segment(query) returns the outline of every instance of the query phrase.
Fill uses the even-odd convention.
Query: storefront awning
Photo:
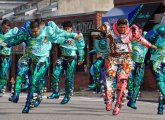
[[[125,6],[115,7],[113,8],[105,14],[102,18],[102,23],[107,22],[108,22],[112,25],[114,23],[120,18],[125,18],[129,20],[131,20],[131,19],[138,9],[140,5],[134,5],[130,6]]]
[[[132,18],[129,22],[131,23],[129,24],[137,24],[142,27],[144,27],[148,21],[153,15],[160,5],[160,3],[151,3],[149,4],[144,4],[140,5],[138,9]]]

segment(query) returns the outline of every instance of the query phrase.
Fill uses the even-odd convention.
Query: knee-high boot
[[[53,92],[50,96],[47,96],[47,99],[58,99],[60,96],[60,90],[59,85],[61,72],[63,68],[62,65],[62,64],[60,61],[59,63],[57,62],[53,71],[52,78],[52,85],[51,85]]]
[[[110,111],[112,108],[112,93],[110,91],[106,90],[105,93],[105,101],[106,107],[106,111]]]
[[[47,96],[47,99],[58,99],[60,97],[60,93],[59,90],[60,92],[59,86],[59,82],[58,82],[54,83],[54,85],[55,89],[54,89],[52,94],[49,96]]]
[[[65,95],[62,101],[61,100],[61,104],[67,104],[69,101],[71,97],[71,92],[73,88],[73,76],[75,68],[75,60],[73,60],[69,63],[67,63],[66,75],[65,86]]]
[[[158,109],[157,114],[163,114],[163,108],[164,110],[163,105],[163,97],[160,92],[160,95],[158,99],[158,107],[157,111]]]
[[[61,104],[67,104],[69,101],[71,96],[72,84],[71,80],[66,80],[65,91],[65,95],[62,101],[61,100]]]
[[[127,80],[125,79],[121,79],[117,84],[117,95],[115,107],[112,114],[114,115],[118,115],[122,106],[123,96],[124,98],[124,93],[126,89],[127,85]]]
[[[33,97],[33,91],[30,87],[28,90],[28,93],[26,103],[24,109],[23,108],[22,113],[29,113],[30,107]]]

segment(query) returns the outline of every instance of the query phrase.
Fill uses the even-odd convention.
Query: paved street
[[[99,97],[93,97],[73,96],[70,103],[66,105],[63,105],[59,104],[62,98],[62,96],[60,99],[56,100],[47,100],[45,95],[44,99],[39,107],[32,110],[31,109],[29,114],[22,114],[21,112],[23,108],[26,97],[26,94],[21,94],[20,100],[18,104],[15,104],[8,101],[9,94],[7,92],[4,97],[0,98],[0,119],[3,120],[53,120],[103,120],[111,120],[109,119],[118,120],[165,120],[165,115],[158,115],[156,114],[157,110],[157,103],[146,102],[138,101],[138,110],[133,110],[129,108],[126,106],[123,107],[121,113],[117,116],[112,116],[112,111],[106,112],[104,108],[103,99]],[[45,94],[48,95],[48,94],[49,93]]]

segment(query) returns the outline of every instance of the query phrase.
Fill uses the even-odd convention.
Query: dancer
[[[112,109],[112,93],[113,89],[112,85],[115,78],[116,76],[117,81],[116,90],[117,94],[115,107],[112,114],[115,115],[119,114],[121,108],[123,96],[124,96],[124,92],[127,86],[127,82],[128,78],[130,72],[131,58],[130,54],[132,50],[130,43],[133,40],[140,42],[147,47],[150,47],[154,49],[157,49],[157,47],[153,45],[152,45],[142,37],[141,36],[141,35],[137,26],[136,25],[132,25],[129,29],[129,24],[127,19],[122,19],[121,17],[112,27],[112,29],[111,34],[107,35],[107,43],[109,46],[109,48],[106,48],[107,56],[106,54],[105,61],[106,74],[105,87],[105,94],[106,106],[106,110],[108,111]]]
[[[150,57],[152,68],[154,73],[154,77],[156,81],[156,83],[160,93],[160,95],[158,99],[158,110],[157,114],[163,114],[163,102],[165,99],[165,75],[164,77],[165,71],[165,25],[164,23],[160,23],[160,24],[155,25],[152,31],[149,32],[146,36],[146,38],[150,40],[154,45],[158,47],[159,48],[155,51],[152,50],[150,53],[151,53],[151,59]]]
[[[137,109],[136,105],[136,101],[139,93],[140,86],[143,80],[144,74],[144,70],[145,66],[144,62],[145,56],[148,50],[149,49],[145,47],[141,44],[136,41],[132,41],[131,44],[132,44],[132,48],[133,52],[131,54],[131,58],[133,62],[132,67],[131,72],[128,79],[128,96],[129,100],[127,104],[127,106],[133,108],[133,109]],[[142,34],[142,27],[141,29],[138,25],[140,34]],[[145,36],[146,32],[142,35]]]
[[[90,51],[89,54],[94,55],[92,54],[96,54],[96,59],[92,65],[90,71],[92,72],[90,72],[93,78],[93,83],[90,85],[88,85],[88,88],[96,90],[97,93],[101,91],[102,92],[104,93],[104,86],[105,72],[104,61],[105,53],[101,51],[97,51],[94,49]],[[91,32],[91,35],[93,39],[93,41],[97,41],[99,39],[105,39],[106,35],[110,34],[111,30],[111,28],[108,22],[104,22],[98,29],[99,30],[95,30]],[[99,42],[98,44],[100,44]]]
[[[18,64],[18,73],[20,73],[19,77],[17,78],[16,79],[12,89],[12,93],[10,99],[9,97],[9,101],[16,103],[17,103],[19,99],[19,95],[17,91],[19,91],[20,94],[21,88],[20,84],[23,84],[24,85],[22,89],[26,89],[28,88],[29,80],[29,73],[28,75],[29,67],[28,62],[24,59],[19,59]],[[37,82],[38,85],[33,97],[33,102],[31,102],[31,107],[37,107],[40,103],[41,102],[43,93],[45,90],[44,85],[45,87],[45,81],[46,83],[44,76],[45,78],[45,75],[43,75],[44,77],[40,80]],[[26,21],[24,24],[24,26],[19,28],[19,29],[24,31],[27,35],[29,34],[30,26],[30,21]],[[46,29],[47,25],[46,27],[45,24],[43,20],[41,19],[35,19],[35,23],[36,21],[39,25],[39,28],[42,29]],[[46,64],[46,68],[50,67],[49,66],[49,59],[48,62]],[[31,59],[29,58],[27,57],[27,59]],[[25,45],[26,47],[26,44]]]
[[[8,79],[7,75],[8,77],[8,72],[10,67],[11,61],[11,49],[10,47],[6,47],[0,46],[0,97],[2,97],[6,89]],[[7,33],[8,32],[9,32],[11,25],[10,21],[6,19],[4,21],[3,19],[0,30],[0,34],[3,35]]]
[[[55,67],[53,71],[52,78],[52,86],[53,93],[49,96],[46,98],[51,99],[55,99],[60,97],[60,86],[59,88],[60,77],[62,70],[65,70],[66,75],[65,84],[65,95],[62,101],[61,100],[61,104],[67,104],[69,101],[71,97],[71,92],[73,88],[73,79],[76,63],[76,55],[77,57],[76,51],[78,51],[78,65],[80,65],[83,63],[84,59],[84,51],[85,43],[83,37],[80,40],[76,41],[72,38],[71,37],[67,37],[66,40],[69,41],[69,45],[68,43],[61,44],[60,47],[61,51],[61,55],[58,59],[55,65]],[[64,21],[62,24],[64,30],[68,32],[68,33],[72,33],[72,23],[69,21]],[[81,35],[83,34],[79,33],[80,36],[83,36]],[[53,24],[51,25],[53,26]],[[53,28],[55,27],[51,27]]]

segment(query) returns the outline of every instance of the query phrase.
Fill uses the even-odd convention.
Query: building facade
[[[114,7],[113,0],[58,0],[58,15],[65,15],[72,14],[83,13],[87,13],[97,11],[108,11],[112,8]]]

